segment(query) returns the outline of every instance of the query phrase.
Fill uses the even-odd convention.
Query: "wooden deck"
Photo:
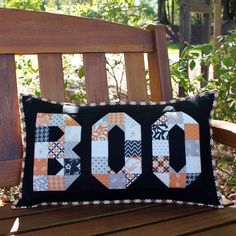
[[[58,236],[63,235],[69,236],[88,235],[133,235],[137,236],[142,235],[199,235],[232,235],[236,235],[236,215],[235,210],[232,206],[221,209],[216,209],[207,207],[203,207],[183,205],[176,205],[168,204],[164,205],[150,204],[125,204],[121,205],[102,205],[55,207],[38,208],[23,210],[11,210],[9,206],[0,208],[0,235],[35,235],[33,236],[41,235],[45,236],[52,235]]]

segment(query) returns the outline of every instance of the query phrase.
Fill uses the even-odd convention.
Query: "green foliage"
[[[64,80],[65,94],[65,98],[66,102],[86,103],[87,101],[84,79],[84,69],[82,61],[82,56],[80,55],[63,55],[62,61],[63,61]]]
[[[44,8],[43,7],[44,0],[8,0],[6,1],[7,0],[3,1],[3,6],[7,8],[11,8],[24,9],[39,10]]]
[[[171,65],[171,72],[172,78],[174,82],[181,85],[186,91],[186,95],[195,94],[204,91],[216,89],[219,93],[217,106],[214,114],[214,118],[228,120],[236,123],[236,30],[230,32],[230,34],[219,38],[220,47],[216,47],[212,44],[197,45],[197,46],[188,45],[183,51],[181,57],[179,61],[175,62]],[[204,81],[202,74],[198,76],[193,79],[188,79],[188,69],[193,70],[196,66],[198,60],[203,65],[209,66],[213,66],[215,73],[215,78],[210,78],[207,84],[204,88],[200,88],[199,83],[200,82]],[[195,51],[200,50],[201,54]]]
[[[155,22],[156,18],[155,3],[150,0],[142,1],[141,0],[139,4],[135,4],[135,0],[95,0],[91,6],[89,3],[85,4],[77,4],[67,5],[61,6],[61,12],[71,15],[82,16],[93,18],[101,19],[114,22],[127,24],[129,25],[143,27]],[[51,11],[58,11],[58,9],[51,9],[50,7],[46,7],[46,10]]]
[[[36,95],[36,96],[40,96],[39,79],[39,72],[37,64],[37,58],[34,56],[16,56],[16,70],[18,86],[20,89],[22,93],[26,93],[26,94],[30,93]]]

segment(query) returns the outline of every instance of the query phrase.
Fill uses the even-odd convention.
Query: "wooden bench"
[[[128,100],[142,101],[147,99],[147,94],[143,53],[147,53],[151,91],[151,97],[152,101],[169,100],[172,96],[164,25],[150,26],[147,31],[123,25],[97,20],[45,13],[16,10],[0,9],[0,187],[18,185],[20,177],[22,150],[16,79],[16,69],[14,55],[19,54],[37,54],[39,67],[41,95],[46,98],[60,101],[64,101],[64,91],[62,61],[62,53],[83,53],[86,89],[88,102],[95,102],[108,101],[109,97],[106,74],[105,53],[124,53],[128,93]],[[215,209],[203,207],[180,205],[134,204],[125,205],[116,205],[47,207],[30,209],[13,210],[6,206],[0,208],[0,235],[17,234],[26,235],[83,235],[101,234],[124,235],[178,235],[182,234],[207,235],[236,235],[236,210],[228,207],[224,209]],[[235,125],[221,121],[214,121],[214,136],[216,141],[236,147]]]

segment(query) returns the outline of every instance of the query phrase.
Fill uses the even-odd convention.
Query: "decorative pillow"
[[[31,96],[21,96],[21,106],[26,148],[23,162],[20,199],[15,203],[15,207],[29,207],[38,205],[119,203],[144,202],[186,203],[221,207],[222,203],[215,181],[214,168],[211,157],[211,134],[209,120],[215,98],[215,92],[211,92],[175,101],[157,103],[95,104],[79,106],[53,102]]]

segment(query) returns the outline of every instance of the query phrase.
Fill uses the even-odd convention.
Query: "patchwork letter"
[[[152,150],[153,172],[167,187],[172,188],[184,188],[194,182],[201,172],[200,144],[199,141],[199,124],[190,116],[183,112],[167,112],[157,120],[152,126]],[[174,158],[169,155],[169,137],[168,133],[175,125],[179,126],[183,130],[185,134],[185,151],[186,165],[177,173],[170,165],[170,158]]]
[[[92,126],[92,153],[91,157],[92,167],[92,175],[100,182],[109,189],[124,189],[131,185],[142,173],[142,163],[141,158],[142,158],[141,135],[141,126],[133,119],[127,114],[122,112],[123,113],[109,113],[103,117]],[[109,131],[116,126],[118,126],[124,132],[125,136],[124,146],[125,164],[123,168],[117,173],[116,173],[109,167],[108,160],[109,157],[108,148],[109,143],[108,136]]]
[[[81,140],[81,126],[70,116],[66,114],[56,114],[38,113],[36,121],[35,141],[34,158],[34,168],[33,187],[33,191],[64,191],[69,188],[74,181],[80,176],[80,157],[72,150]]]

